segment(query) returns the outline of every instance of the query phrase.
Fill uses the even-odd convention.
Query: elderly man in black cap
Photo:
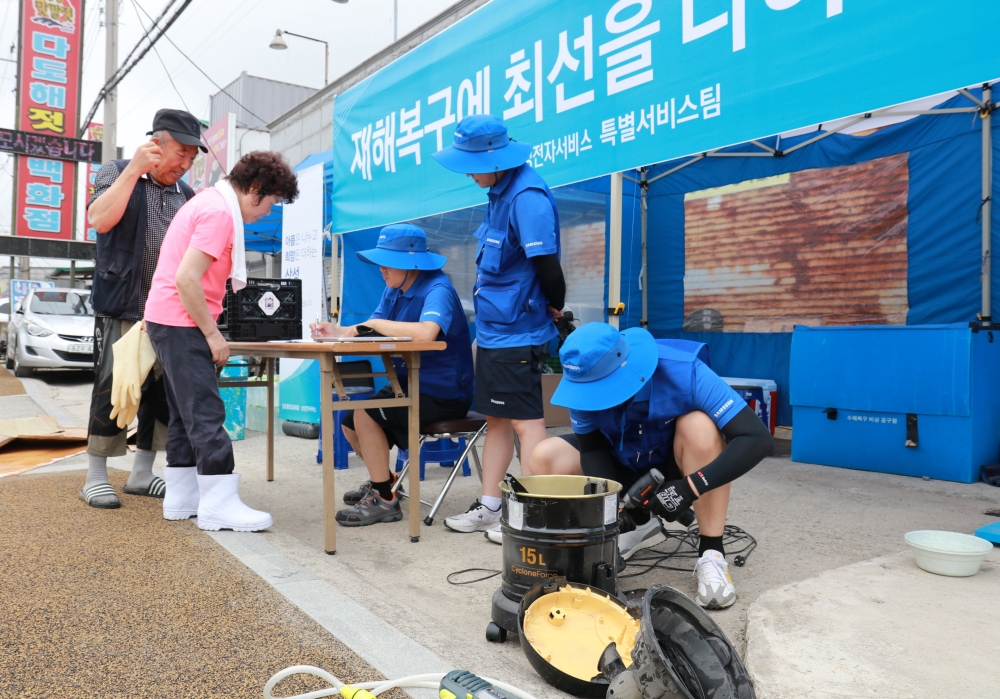
[[[94,359],[96,375],[91,404],[88,441],[89,471],[79,497],[91,507],[110,509],[122,506],[117,494],[107,480],[107,458],[126,454],[126,433],[110,415],[113,366],[112,345],[141,319],[164,236],[175,214],[195,193],[181,178],[191,167],[199,149],[208,152],[201,140],[202,124],[191,114],[181,110],[163,109],[155,114],[150,140],[137,149],[132,159],[108,161],[97,174],[94,193],[88,205],[89,220],[98,233],[96,266],[91,299],[95,312]],[[124,493],[163,498],[166,484],[151,472],[156,452],[165,448],[169,412],[163,386],[161,369],[157,364],[144,385],[138,415],[137,450]]]

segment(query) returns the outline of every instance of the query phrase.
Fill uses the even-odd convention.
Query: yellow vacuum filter
[[[640,627],[639,620],[632,618],[621,604],[614,601],[604,592],[564,586],[558,592],[542,595],[525,612],[523,623],[524,636],[535,652],[549,664],[564,673],[587,682],[599,674],[598,661],[609,643],[614,642],[621,657],[628,667],[631,663],[631,652]]]

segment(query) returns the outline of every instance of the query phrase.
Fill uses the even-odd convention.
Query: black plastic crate
[[[231,289],[231,281],[227,279],[227,292],[222,311],[217,324],[223,335],[234,341],[301,339],[302,301],[301,279],[267,279],[249,278],[246,287],[235,293]],[[265,296],[274,301],[271,305],[260,303]]]

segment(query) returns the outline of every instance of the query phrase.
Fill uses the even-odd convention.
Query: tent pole
[[[621,253],[622,231],[623,195],[623,173],[619,172],[610,175],[610,210],[608,276],[608,321],[614,328],[619,328],[619,316],[612,314],[620,302],[621,282]]]
[[[982,135],[982,276],[982,320],[987,323],[991,323],[991,215],[992,173],[992,151],[991,114],[993,106],[991,100],[991,87],[988,83],[983,88]]]
[[[642,305],[641,326],[648,327],[648,269],[647,246],[648,203],[647,198],[648,189],[646,168],[641,168],[640,191],[641,231],[641,252],[642,256],[641,263],[640,280],[642,295]]]

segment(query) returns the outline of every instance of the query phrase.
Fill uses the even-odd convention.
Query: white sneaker
[[[496,524],[485,532],[485,538],[491,542],[502,545],[503,541],[503,537],[499,520]]]
[[[665,540],[659,518],[651,515],[649,522],[638,526],[635,530],[619,535],[619,548],[622,558],[627,560],[638,551],[647,548],[657,545]]]
[[[489,509],[476,500],[465,513],[445,518],[445,526],[455,531],[469,533],[487,530],[500,521],[501,513],[500,509],[494,511]]]
[[[735,602],[736,596],[735,588],[728,569],[728,565],[722,553],[714,550],[708,550],[698,560],[695,567],[694,574],[697,578],[697,593],[695,597],[696,602],[701,606],[708,609],[723,609],[729,607]]]

